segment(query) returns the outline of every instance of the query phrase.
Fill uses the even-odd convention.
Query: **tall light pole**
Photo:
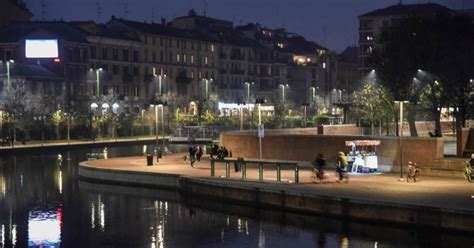
[[[167,77],[167,75],[165,74],[163,75],[159,75],[157,76],[158,80],[158,94],[160,97],[163,93],[163,85],[166,81]],[[165,82],[163,82],[164,80]],[[156,78],[156,75],[155,76]]]
[[[209,83],[212,83],[213,81],[213,80],[211,77],[210,79],[204,78],[203,81],[204,79],[205,87],[205,99],[207,100],[209,96]]]
[[[253,86],[254,82],[245,82],[244,85],[245,83],[247,94],[247,103],[250,103],[250,87],[251,83]]]
[[[306,127],[307,123],[307,108],[309,105],[310,104],[306,102],[301,105],[304,107],[304,127]]]
[[[149,106],[154,107],[155,111],[155,132],[156,140],[155,147],[158,147],[159,143],[158,130],[158,105],[155,103],[154,103]]]
[[[399,141],[400,147],[399,145],[400,155],[400,177],[399,181],[404,181],[403,176],[403,105],[404,103],[408,103],[408,101],[395,101],[395,103],[398,103],[400,107],[400,113],[399,136]]]
[[[262,144],[263,132],[261,134],[259,130],[261,130],[263,131],[263,127],[261,121],[261,104],[265,103],[265,101],[263,98],[259,98],[255,100],[258,107],[258,129],[259,147],[259,158],[261,161],[262,157]]]
[[[163,102],[165,103],[159,103],[157,106],[161,108],[161,125],[162,141],[161,152],[163,156],[165,152],[165,140],[164,123],[164,106],[167,106],[167,102]],[[156,127],[158,127],[157,125]]]
[[[282,91],[282,101],[284,105],[285,102],[285,88],[290,86],[287,84],[280,84],[279,86],[281,87]]]
[[[99,68],[95,70],[96,76],[96,96],[99,97],[100,95],[100,72],[104,70],[101,68]],[[93,69],[94,68],[89,69],[92,71]]]
[[[11,65],[10,64],[15,62],[12,60],[8,60],[9,61],[6,61],[7,73],[7,77],[8,89],[9,89],[12,87],[11,82],[11,78],[10,67]]]

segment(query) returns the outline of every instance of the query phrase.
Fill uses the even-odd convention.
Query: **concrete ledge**
[[[334,216],[371,222],[407,224],[412,224],[437,228],[451,229],[470,232],[474,232],[474,212],[469,209],[446,209],[439,207],[434,207],[406,204],[397,202],[378,200],[371,198],[336,196],[332,195],[328,192],[304,192],[296,190],[290,185],[282,191],[282,187],[276,187],[274,183],[259,183],[247,181],[206,178],[201,178],[171,174],[144,172],[94,167],[87,165],[87,161],[79,164],[79,175],[81,179],[124,185],[173,189],[177,190],[185,196],[197,196],[263,208],[276,209],[284,211],[307,214],[312,214],[328,216]]]
[[[225,181],[219,182],[209,180],[186,177],[180,178],[180,190],[183,194],[198,195],[205,197],[219,199],[257,207],[272,208],[287,211],[355,219],[378,223],[384,223],[393,222],[401,224],[409,224],[474,232],[474,213],[470,211],[454,210],[411,205],[396,203],[390,203],[365,199],[355,199],[335,197],[328,195],[314,195],[300,194],[288,191],[280,191],[257,187],[247,186],[243,184],[238,186],[234,185],[229,185]]]
[[[129,185],[142,186],[176,189],[179,184],[179,175],[169,174],[153,173],[119,170],[92,167],[87,165],[86,162],[81,162],[79,165],[79,169],[78,174],[81,178],[85,178],[89,180]]]

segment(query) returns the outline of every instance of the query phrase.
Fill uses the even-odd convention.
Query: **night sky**
[[[258,22],[272,28],[284,27],[289,31],[301,34],[307,38],[339,52],[348,46],[356,44],[357,36],[357,16],[375,9],[389,6],[398,2],[398,0],[207,0],[207,16],[229,20],[233,20],[235,25],[243,24],[249,22]],[[151,22],[154,15],[154,21],[159,22],[161,16],[165,17],[168,21],[175,17],[187,15],[189,9],[193,8],[202,16],[204,7],[204,0],[45,0],[45,20],[91,20],[105,22],[109,20],[110,16],[125,17],[125,11],[128,19]],[[433,0],[429,1],[415,0],[404,0],[403,3],[407,4],[433,2],[447,6],[453,9],[474,9],[474,0]],[[26,0],[27,5],[34,14],[34,20],[42,20],[41,0]],[[98,2],[101,10],[100,19],[97,10]]]

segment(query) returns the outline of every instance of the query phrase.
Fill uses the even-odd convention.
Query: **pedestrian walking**
[[[189,147],[190,163],[192,168],[194,164],[194,163],[196,159],[196,150],[194,146],[192,145],[190,145]]]
[[[203,151],[200,145],[197,145],[196,148],[196,158],[199,163],[200,161],[200,160],[203,154]]]
[[[322,181],[324,178],[324,168],[326,164],[326,160],[323,154],[321,153],[320,152],[314,161],[313,160],[314,172],[314,177],[320,181]]]
[[[348,176],[347,172],[348,166],[348,159],[342,151],[338,153],[337,163],[336,166],[336,170],[339,176],[339,178],[338,182],[341,181],[345,181],[347,184],[348,180]]]

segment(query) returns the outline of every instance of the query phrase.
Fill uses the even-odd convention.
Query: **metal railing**
[[[225,178],[230,178],[230,166],[233,162],[235,167],[240,166],[241,172],[241,176],[242,180],[247,180],[247,164],[251,163],[258,164],[258,176],[259,182],[264,182],[264,166],[271,166],[276,169],[277,179],[278,182],[281,182],[281,171],[283,166],[288,166],[293,167],[294,173],[294,182],[299,184],[299,167],[298,163],[289,161],[264,160],[255,159],[233,158],[226,158],[222,159],[211,159],[211,177],[215,177],[215,171],[216,163],[225,163],[225,170],[226,168]]]

